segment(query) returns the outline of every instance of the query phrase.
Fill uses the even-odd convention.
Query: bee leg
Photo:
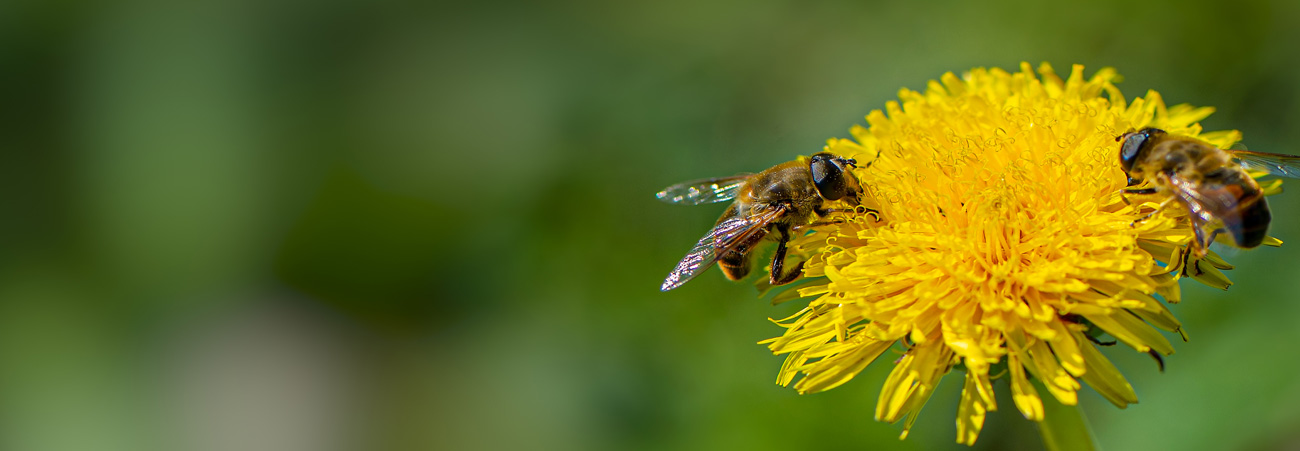
[[[1182,247],[1181,249],[1179,257],[1179,264],[1178,271],[1181,277],[1185,277],[1188,276],[1188,266],[1190,257],[1192,253],[1191,247],[1192,245]]]
[[[1117,341],[1114,340],[1106,342],[1101,341],[1100,339],[1091,335],[1084,334],[1086,338],[1093,343],[1102,346],[1113,346],[1117,344]]]
[[[815,221],[807,224],[794,226],[792,229],[796,234],[802,234],[806,229],[816,227],[835,224],[841,224],[847,221],[843,218],[832,218],[830,219]]]
[[[1153,187],[1148,188],[1125,188],[1120,191],[1124,194],[1133,195],[1148,195],[1158,193],[1157,188]],[[1131,203],[1126,196],[1121,196],[1121,198],[1126,204],[1131,205]],[[1134,185],[1134,181],[1131,177],[1129,181],[1131,187]]]
[[[813,210],[819,217],[825,217],[833,213],[853,213],[858,212],[866,214],[872,217],[876,222],[880,222],[881,218],[878,210],[859,205],[849,209],[835,208],[821,208],[819,207]],[[811,226],[823,225],[844,222],[841,217],[827,221],[822,221],[814,222]]]
[[[1204,257],[1208,252],[1208,247],[1213,243],[1217,236],[1222,230],[1217,228],[1207,232],[1206,227],[1206,222],[1201,220],[1197,220],[1194,216],[1193,221],[1193,227],[1195,240],[1194,247],[1197,257]]]
[[[804,234],[806,230],[810,228],[836,224],[842,224],[847,221],[842,218],[832,218],[834,219],[816,221],[803,225],[794,226],[791,230],[795,233],[800,235]],[[878,218],[875,222],[879,222]]]
[[[1150,218],[1156,214],[1160,212],[1176,199],[1172,197],[1162,202],[1156,209],[1140,218],[1133,221],[1130,225],[1132,227],[1136,227],[1140,223]]]
[[[878,214],[878,210],[859,205],[853,208],[817,208],[813,210],[820,216],[825,216],[832,213],[843,213],[856,212],[858,208],[862,208],[866,213],[870,214],[874,213]]]
[[[809,228],[835,224],[841,224],[845,222],[843,219],[829,219],[831,220],[816,221],[803,225],[795,226],[791,229],[794,233],[802,235]]]
[[[1158,365],[1159,370],[1162,374],[1165,370],[1165,366],[1164,361],[1161,355],[1153,349],[1148,351],[1148,354],[1155,359]]]
[[[1207,254],[1208,250],[1207,248],[1208,244],[1205,240],[1205,233],[1198,228],[1195,232],[1195,242],[1190,247],[1189,253],[1194,253],[1196,257],[1200,258]]]
[[[783,274],[783,269],[789,238],[788,228],[782,227],[778,229],[780,236],[777,249],[773,257],[770,281],[771,285],[781,285],[789,283],[798,278],[802,273],[802,268],[805,263],[801,261],[788,271]]]
[[[1200,262],[1200,258],[1206,254],[1207,250],[1195,242],[1183,248],[1180,258],[1181,262],[1179,270],[1181,276],[1186,277],[1196,277],[1205,273],[1199,266]],[[1198,240],[1202,232],[1197,230]]]
[[[854,208],[814,208],[813,211],[817,215],[815,216],[824,217],[831,216],[831,213],[850,213],[854,212]],[[830,221],[845,222],[839,219],[841,218],[836,218],[836,220],[832,220]],[[832,222],[827,222],[827,224],[832,224]]]
[[[1204,274],[1205,271],[1200,268],[1200,259],[1207,255],[1209,246],[1223,229],[1207,230],[1207,221],[1196,215],[1192,215],[1191,219],[1194,236],[1193,241],[1182,248],[1181,263],[1179,270],[1181,276],[1190,276],[1194,277]]]

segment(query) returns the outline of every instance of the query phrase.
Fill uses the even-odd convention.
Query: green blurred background
[[[1071,63],[1119,68],[1129,98],[1157,88],[1169,102],[1217,106],[1207,129],[1241,129],[1250,149],[1300,153],[1299,4],[1288,1],[1104,3],[845,2],[717,1],[419,4],[395,0],[127,2],[21,1],[0,3],[0,240],[0,448],[18,450],[739,449],[953,449],[958,377],[947,378],[906,442],[896,440],[900,427],[871,420],[888,361],[829,393],[805,396],[773,384],[781,360],[754,343],[781,332],[764,318],[787,316],[796,305],[769,306],[748,284],[728,283],[714,271],[668,295],[657,291],[663,276],[715,219],[723,207],[676,207],[655,202],[653,192],[679,180],[754,171],[816,150],[906,87],[920,89],[946,71],[1047,61],[1066,73]],[[1226,293],[1185,283],[1185,302],[1172,308],[1192,335],[1160,374],[1149,357],[1118,346],[1107,351],[1134,384],[1142,403],[1121,412],[1086,388],[1081,402],[1106,449],[1268,449],[1300,446],[1299,302],[1296,246],[1231,253],[1237,285]],[[1035,429],[1003,398],[976,449],[1033,449],[1041,446]],[[1300,244],[1300,193],[1274,197],[1275,236]]]

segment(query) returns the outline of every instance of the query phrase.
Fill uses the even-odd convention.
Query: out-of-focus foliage
[[[770,306],[749,287],[710,273],[667,295],[657,291],[660,280],[723,208],[663,206],[653,192],[675,181],[758,170],[815,150],[906,87],[917,89],[946,71],[1045,62],[1119,68],[1130,98],[1156,87],[1168,102],[1218,106],[1206,128],[1243,130],[1250,149],[1300,153],[1298,64],[1300,5],[1284,2],[1051,3],[824,3],[756,1],[582,2],[432,4],[327,0],[157,2],[128,0],[109,4],[19,1],[0,5],[0,339],[0,448],[28,450],[641,449],[955,448],[953,419],[960,379],[946,380],[907,441],[897,442],[898,427],[870,420],[887,365],[877,365],[835,392],[803,397],[773,384],[781,360],[754,343],[781,331],[763,318],[787,316],[795,305]],[[1287,351],[1300,339],[1296,247],[1237,254],[1232,290],[1221,292],[1187,285],[1184,302],[1172,308],[1192,335],[1160,374],[1147,356],[1117,347],[1109,354],[1131,379],[1142,403],[1120,412],[1086,390],[1081,402],[1106,449],[1280,447],[1300,442],[1300,362]],[[1003,399],[977,444],[979,450],[1039,447],[1035,430]],[[1300,196],[1288,192],[1272,198],[1275,237],[1300,243]]]

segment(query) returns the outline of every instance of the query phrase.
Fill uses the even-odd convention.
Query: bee
[[[716,263],[730,280],[740,280],[750,273],[754,247],[766,239],[777,241],[777,248],[772,260],[770,281],[772,285],[786,284],[798,278],[805,262],[800,262],[789,268],[784,268],[787,245],[793,233],[814,224],[813,220],[841,210],[826,208],[827,202],[843,200],[854,205],[859,204],[862,190],[858,180],[849,169],[857,167],[857,161],[826,152],[780,164],[758,173],[685,182],[668,187],[655,195],[662,201],[673,204],[694,205],[734,200],[709,232],[705,234],[668,275],[660,288],[663,292],[679,287]]]
[[[1176,202],[1189,211],[1195,236],[1192,248],[1197,257],[1204,257],[1210,244],[1223,233],[1234,246],[1247,249],[1259,246],[1266,237],[1271,218],[1271,214],[1260,186],[1245,170],[1253,170],[1291,178],[1300,178],[1300,156],[1222,149],[1191,137],[1171,135],[1161,129],[1145,128],[1126,133],[1115,139],[1122,142],[1119,154],[1121,165],[1128,176],[1126,194],[1169,194],[1170,198],[1161,205],[1161,209],[1170,202]],[[1140,222],[1161,210],[1157,210],[1133,223]]]

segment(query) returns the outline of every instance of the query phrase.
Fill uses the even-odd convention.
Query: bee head
[[[1126,173],[1131,173],[1137,161],[1141,160],[1143,156],[1147,153],[1158,137],[1163,135],[1167,132],[1154,128],[1145,128],[1138,131],[1131,131],[1116,138],[1116,141],[1122,141],[1122,143],[1119,156],[1122,168]]]
[[[857,180],[847,168],[856,166],[856,160],[848,159],[826,152],[822,152],[812,156],[810,160],[810,168],[814,184],[821,196],[827,200],[838,200],[848,195],[856,198],[858,191]]]

